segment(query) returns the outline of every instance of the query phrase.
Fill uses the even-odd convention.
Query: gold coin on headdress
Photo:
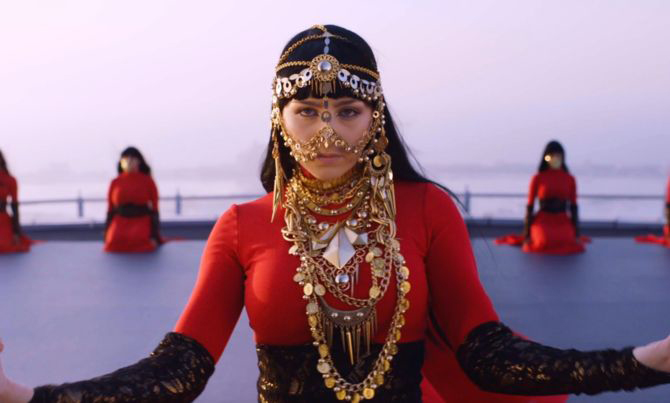
[[[370,251],[366,254],[365,258],[366,262],[370,263],[371,262],[372,262],[375,257],[374,253],[371,251]]]
[[[389,361],[385,359],[383,362],[383,368],[385,372],[389,371],[391,367],[390,361]]]
[[[361,397],[358,393],[354,393],[352,396],[351,401],[353,403],[359,403],[361,401]]]
[[[296,282],[300,282],[304,280],[304,275],[301,273],[296,273],[293,277],[293,281]]]
[[[375,382],[378,386],[381,386],[384,382],[384,377],[382,373],[378,373],[374,378]]]
[[[344,400],[346,396],[346,390],[344,389],[342,389],[336,392],[336,398],[339,400]]]
[[[314,291],[318,296],[322,296],[325,295],[326,291],[325,287],[321,284],[317,284],[314,289]]]
[[[318,323],[318,320],[316,316],[314,315],[309,315],[308,318],[308,322],[311,328],[312,327],[316,327]]]
[[[324,379],[324,383],[327,388],[332,388],[334,387],[336,383],[335,379],[331,377],[328,377]]]
[[[406,298],[402,298],[399,303],[399,305],[401,312],[405,312],[409,309],[410,303]]]
[[[374,299],[378,297],[380,295],[381,291],[378,286],[372,286],[369,290],[369,296]]]
[[[397,320],[397,325],[400,326],[404,326],[406,322],[404,315],[400,315]]]

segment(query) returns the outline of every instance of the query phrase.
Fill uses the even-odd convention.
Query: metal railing
[[[486,198],[527,199],[528,194],[524,193],[510,193],[488,192],[471,192],[467,189],[462,193],[456,193],[464,208],[467,213],[471,213],[472,200],[476,198]],[[663,195],[651,195],[629,194],[580,194],[578,197],[579,200],[607,200],[611,201],[634,200],[661,201],[661,202],[665,199]]]
[[[203,195],[185,196],[178,192],[173,196],[168,196],[160,197],[160,202],[174,202],[174,213],[178,216],[182,215],[184,202],[191,201],[214,201],[237,200],[252,200],[261,197],[261,194],[240,194],[218,195]],[[75,204],[78,218],[84,217],[86,203],[106,203],[108,199],[99,197],[83,197],[80,195],[75,198],[67,199],[69,198],[33,200],[22,201],[20,205],[42,205],[65,204]],[[462,204],[466,212],[470,214],[472,210],[472,204],[474,199],[490,199],[494,198],[509,199],[526,199],[528,194],[520,193],[480,192],[470,192],[467,188],[464,192],[455,194]],[[619,194],[580,194],[579,200],[609,200],[614,201],[631,200],[664,201],[664,195]]]

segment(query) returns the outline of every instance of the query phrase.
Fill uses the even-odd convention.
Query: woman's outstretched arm
[[[83,403],[104,401],[123,402],[189,402],[194,400],[203,390],[232,332],[243,307],[244,278],[242,268],[237,259],[237,220],[236,207],[232,206],[218,221],[209,237],[203,256],[195,288],[174,332],[168,333],[163,340],[150,356],[132,365],[103,376],[84,381],[55,385],[39,386],[33,390],[13,383],[0,372],[0,401],[23,403],[54,402]]]
[[[457,357],[461,366],[471,380],[485,391],[521,395],[594,394],[607,391],[632,390],[670,382],[670,360],[670,338],[635,349],[631,347],[618,350],[611,349],[586,352],[572,349],[557,349],[519,338],[508,328],[499,322],[490,322],[478,326],[470,333],[466,340],[457,350]]]
[[[587,393],[591,394],[605,391],[630,390],[670,382],[670,359],[670,338],[643,347],[587,352],[557,349],[519,338],[500,322],[479,280],[467,230],[461,217],[448,195],[435,187],[428,187],[424,206],[431,239],[426,263],[431,299],[431,309],[448,345],[455,347],[459,363],[470,379],[482,389],[491,392],[519,395],[546,395]]]

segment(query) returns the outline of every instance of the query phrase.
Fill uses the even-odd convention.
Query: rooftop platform
[[[203,241],[187,241],[168,243],[158,253],[143,255],[116,255],[103,253],[101,242],[50,241],[35,246],[30,254],[0,256],[0,334],[7,347],[2,357],[6,372],[16,380],[32,385],[70,381],[92,377],[132,363],[146,356],[173,326],[187,300],[196,277]],[[474,244],[480,267],[480,276],[504,322],[533,339],[553,346],[592,349],[640,344],[666,336],[670,331],[670,250],[654,245],[640,245],[627,238],[596,238],[585,254],[565,257],[527,255],[512,247],[495,246],[483,239],[475,239]],[[208,387],[198,402],[255,402],[256,361],[251,330],[243,315]],[[572,397],[569,401],[612,402],[665,402],[670,394],[670,385],[634,393],[610,393],[594,397]]]

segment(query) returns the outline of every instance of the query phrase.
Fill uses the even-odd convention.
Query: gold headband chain
[[[368,101],[376,101],[382,98],[382,93],[379,73],[369,68],[352,64],[342,64],[333,56],[329,54],[331,38],[335,38],[345,41],[349,41],[346,37],[331,34],[324,25],[316,25],[311,28],[321,30],[322,34],[308,36],[297,41],[288,48],[281,56],[275,70],[277,74],[273,82],[274,94],[276,98],[289,98],[295,95],[299,89],[311,84],[317,95],[325,96],[334,91],[337,83],[345,87],[351,88],[356,96]],[[288,56],[297,48],[308,41],[324,39],[324,46],[323,53],[316,56],[310,61],[285,61]],[[286,78],[278,75],[281,70],[291,67],[306,67],[297,74],[292,74]],[[364,80],[349,70],[366,74],[376,81]]]

